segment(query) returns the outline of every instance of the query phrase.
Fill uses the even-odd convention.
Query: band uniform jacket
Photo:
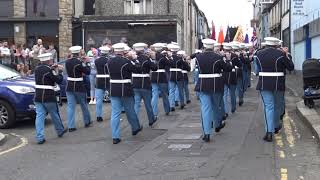
[[[151,91],[151,87],[150,70],[155,71],[159,68],[157,66],[154,62],[153,63],[149,57],[142,53],[138,53],[137,62],[138,64],[139,62],[139,68],[140,66],[138,73],[133,73],[132,76],[133,84],[133,88],[138,89],[150,89]]]
[[[95,60],[95,64],[97,72],[96,79],[96,88],[99,89],[108,90],[109,92],[110,84],[110,79],[108,63],[109,59],[107,56],[101,56],[101,57]]]
[[[186,60],[183,61],[182,72],[183,76],[183,80],[187,82],[189,81],[188,78],[188,72],[190,72],[191,68],[189,64]]]
[[[182,81],[183,79],[182,71],[183,61],[182,57],[177,56],[175,52],[172,56],[172,59],[170,61],[170,76],[169,81],[173,81],[174,82],[178,81]]]
[[[158,83],[156,84],[164,83],[168,83],[168,78],[166,74],[166,67],[168,67],[170,66],[169,59],[165,56],[163,55],[159,52],[157,52],[156,55],[156,59],[157,71],[153,71],[151,74],[151,83]]]
[[[68,77],[67,78],[67,86],[66,91],[69,92],[80,92],[85,93],[87,92],[84,81],[85,81],[84,75],[89,75],[90,73],[90,63],[83,63],[80,59],[76,58],[71,58],[66,61],[65,66],[67,73]]]
[[[284,73],[286,69],[290,71],[294,70],[294,65],[291,59],[287,57],[285,53],[282,51],[276,48],[271,47],[267,47],[267,48],[260,50],[256,52],[256,63],[258,71],[259,79],[256,90],[280,91],[285,91],[285,73]]]
[[[212,93],[223,92],[224,88],[224,83],[223,79],[221,75],[221,72],[229,72],[233,69],[232,68],[231,64],[224,61],[222,56],[210,50],[208,50],[204,52],[197,55],[197,59],[196,64],[198,64],[199,72],[199,79],[196,84],[195,91],[202,92]]]
[[[41,64],[36,67],[35,72],[35,82],[36,86],[35,95],[35,102],[44,103],[53,102],[57,102],[55,87],[56,84],[61,84],[63,80],[63,76],[61,73],[57,74],[50,66],[42,64]]]
[[[133,97],[134,95],[133,91],[132,78],[132,73],[139,73],[140,71],[139,65],[134,64],[134,62],[133,62],[128,59],[118,55],[116,55],[116,56],[110,59],[108,63],[110,78],[110,96],[113,97]]]
[[[241,78],[242,76],[242,70],[240,74],[240,72],[239,69],[242,68],[242,64],[240,60],[236,54],[232,53],[231,56],[232,69],[231,72],[225,72],[224,70],[223,75],[224,83],[227,85],[236,85],[237,83],[238,75],[239,77],[241,73]]]

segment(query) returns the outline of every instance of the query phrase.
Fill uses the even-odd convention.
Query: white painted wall
[[[302,70],[302,65],[305,60],[305,41],[304,41],[294,44],[292,51],[293,56],[293,60],[295,67],[296,70]]]
[[[312,56],[310,57],[315,58],[320,58],[320,36],[316,36],[318,37],[314,37],[312,40],[312,48],[311,50]]]

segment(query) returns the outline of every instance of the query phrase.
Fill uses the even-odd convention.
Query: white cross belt
[[[170,71],[177,71],[175,72],[183,71],[181,69],[177,68],[170,68]]]
[[[223,76],[220,74],[199,74],[199,78],[217,78]]]
[[[45,85],[35,85],[35,88],[38,89],[44,89],[51,90],[55,90],[55,86]]]
[[[159,69],[156,71],[153,72],[162,73],[167,72],[164,70],[166,69]]]
[[[131,83],[131,79],[128,79],[116,80],[111,79],[110,82],[111,83],[120,84]]]
[[[73,81],[76,82],[83,81],[83,77],[79,78],[67,77],[68,82],[69,81]]]
[[[98,74],[97,73],[96,78],[110,78],[110,75],[108,74]]]
[[[182,73],[188,73],[188,71],[184,70],[182,70]]]
[[[259,72],[259,76],[275,77],[284,76],[284,73],[282,72]]]
[[[132,77],[139,78],[151,77],[150,76],[149,74],[134,74],[133,72]]]

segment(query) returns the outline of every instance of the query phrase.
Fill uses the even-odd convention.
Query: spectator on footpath
[[[21,77],[26,77],[30,75],[31,74],[31,70],[29,70],[29,66],[27,65],[22,64],[18,64],[17,67],[17,71],[20,73]]]
[[[21,54],[24,64],[29,66],[30,67],[29,55],[30,49],[25,46],[25,44],[22,44],[21,50]]]
[[[56,62],[57,64],[57,52],[55,48],[54,49],[54,45],[55,44],[51,43],[50,42],[49,47],[46,51],[47,53],[51,53],[55,64]]]
[[[96,59],[94,55],[94,53],[87,53],[90,55],[88,56],[89,60],[91,69],[89,78],[90,82],[90,100],[89,104],[96,104],[95,93],[96,77],[97,72],[96,70],[95,63],[95,59]]]
[[[7,42],[3,42],[3,46],[0,50],[1,51],[0,53],[0,57],[2,65],[6,66],[10,68],[11,68],[11,53],[9,47],[8,49],[8,44]]]
[[[32,70],[34,70],[34,69],[39,63],[40,62],[38,56],[44,53],[45,53],[45,49],[42,43],[42,40],[40,39],[38,39],[37,42],[38,43],[34,45],[32,49],[33,53],[33,58],[31,62],[32,62],[31,65]]]

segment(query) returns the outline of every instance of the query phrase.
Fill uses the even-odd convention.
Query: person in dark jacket
[[[168,48],[172,53],[172,57],[170,57],[170,69],[169,88],[169,99],[171,111],[175,111],[175,96],[176,88],[178,88],[179,94],[179,98],[181,102],[180,104],[180,108],[183,109],[185,107],[184,100],[183,91],[182,93],[183,85],[183,78],[182,71],[183,61],[181,57],[177,56],[177,50],[178,52],[180,48],[178,45],[174,44],[170,44],[169,43]]]
[[[150,56],[152,54],[148,54],[144,53],[145,47],[147,47],[147,44],[143,43],[137,43],[133,45],[133,49],[136,51],[137,55],[136,63],[139,63],[140,67],[139,72],[137,73],[133,73],[132,75],[134,92],[135,104],[135,111],[138,117],[139,115],[141,104],[142,99],[143,99],[148,117],[149,121],[149,125],[150,127],[157,121],[157,117],[155,117],[153,111],[151,103],[152,94],[150,74],[150,71],[156,71],[158,68],[156,64],[153,61]]]
[[[152,44],[156,51],[155,58],[155,62],[157,66],[158,69],[156,71],[152,71],[151,76],[152,94],[152,98],[151,102],[153,110],[154,115],[157,119],[158,115],[158,104],[159,94],[161,95],[163,103],[163,107],[166,114],[167,115],[169,115],[170,110],[170,106],[168,98],[168,81],[165,68],[169,66],[169,60],[167,56],[167,52],[162,50],[164,46],[163,43]]]
[[[103,121],[102,114],[102,109],[104,97],[106,91],[109,91],[110,86],[109,82],[110,78],[108,66],[107,66],[109,59],[108,54],[110,50],[111,49],[107,46],[102,46],[104,47],[100,47],[100,51],[101,55],[98,59],[95,60],[96,72],[97,70],[96,79],[96,88],[95,92],[96,106],[96,114],[97,122],[101,122]]]
[[[236,90],[236,95],[238,98],[239,107],[240,106],[244,105],[243,104],[244,89],[243,80],[243,68],[244,64],[241,60],[240,55],[241,45],[239,43],[235,42],[232,45],[233,51],[237,58],[237,65],[235,67],[237,81]]]
[[[185,58],[186,52],[184,51],[179,51],[178,50],[177,55],[183,59],[182,71],[183,79],[183,88],[182,92],[187,104],[191,103],[190,97],[188,83],[189,85],[188,71],[189,73],[191,69],[189,64]],[[176,94],[175,96],[176,100],[174,101],[181,103],[179,97],[179,91],[176,90]]]
[[[46,141],[44,136],[45,122],[45,118],[48,112],[50,115],[56,131],[58,135],[58,137],[62,137],[66,131],[64,127],[59,113],[56,95],[55,90],[57,84],[61,84],[63,80],[62,71],[63,67],[56,65],[52,66],[53,62],[53,58],[51,53],[45,53],[38,56],[41,63],[36,67],[35,72],[35,101],[34,99],[36,110],[36,119],[35,123],[36,133],[36,139],[38,144],[42,144]]]
[[[268,142],[273,142],[273,133],[277,133],[281,129],[280,122],[281,109],[282,107],[281,100],[284,95],[285,87],[285,75],[284,71],[287,70],[291,71],[294,69],[294,65],[292,61],[288,56],[288,52],[278,49],[277,47],[279,44],[280,40],[276,38],[272,37],[265,37],[266,48],[263,49],[256,52],[256,63],[257,71],[259,78],[258,84],[256,89],[260,91],[260,92],[264,107],[265,127],[266,134],[263,139]]]
[[[114,50],[115,57],[111,58],[108,63],[108,67],[110,76],[110,89],[111,111],[111,126],[112,132],[113,144],[117,144],[121,142],[120,135],[120,117],[122,108],[124,108],[128,121],[131,126],[133,136],[137,135],[142,129],[137,115],[134,109],[134,94],[132,82],[132,73],[140,73],[140,68],[134,62],[124,57],[124,52],[127,44],[121,43],[117,43],[112,46]],[[127,54],[127,57],[133,56],[130,50]]]
[[[89,110],[87,104],[87,91],[85,87],[84,79],[84,75],[90,75],[90,62],[83,61],[79,59],[80,52],[82,48],[81,46],[74,46],[69,49],[72,54],[72,58],[68,59],[65,64],[65,67],[68,75],[67,80],[66,94],[68,103],[67,106],[67,110],[68,126],[69,132],[76,131],[75,120],[75,112],[76,104],[79,103],[81,107],[83,115],[83,119],[85,128],[90,127],[91,122],[91,118]]]
[[[210,141],[210,134],[212,134],[212,124],[214,124],[216,132],[219,132],[225,125],[222,121],[222,116],[220,108],[222,104],[223,98],[224,85],[222,75],[221,76],[222,71],[226,72],[230,72],[232,69],[231,63],[224,61],[222,56],[218,54],[213,51],[214,47],[215,41],[211,39],[205,39],[202,41],[205,48],[205,51],[197,56],[196,64],[198,64],[199,72],[199,79],[197,82],[195,89],[199,94],[201,109],[202,125],[204,133],[203,139],[206,143]]]

